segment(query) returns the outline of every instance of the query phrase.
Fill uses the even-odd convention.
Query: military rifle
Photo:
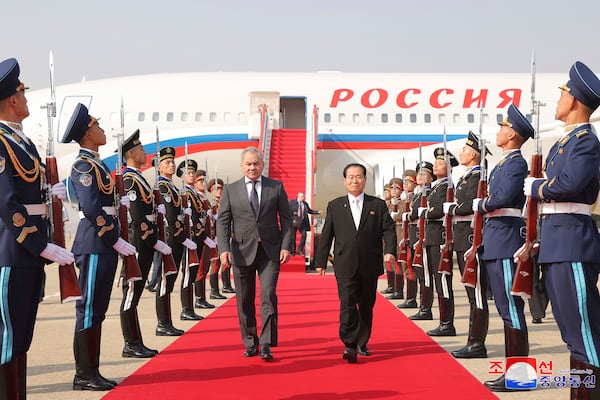
[[[191,207],[190,200],[187,195],[185,187],[186,186],[185,179],[185,174],[187,173],[188,165],[188,145],[186,140],[185,147],[184,170],[182,176],[182,189],[181,193],[182,203],[185,209]],[[187,267],[199,265],[199,261],[197,251],[193,250],[187,249]],[[192,240],[190,221],[192,217],[184,213],[184,233],[186,238]]]
[[[418,219],[419,235],[418,241],[414,244],[414,255],[412,265],[423,268],[427,268],[426,264],[424,261],[425,235],[425,216],[417,215]],[[425,180],[422,162],[422,151],[421,144],[419,144],[419,173],[421,177],[422,190],[420,194],[420,209],[427,208],[427,194],[425,188]],[[427,284],[429,275],[426,270],[425,276],[426,286],[430,286]]]
[[[399,243],[398,260],[406,262],[407,266],[406,273],[407,271],[407,280],[415,280],[414,272],[412,267],[411,254],[411,250],[409,244],[409,222],[407,218],[402,222],[403,237]],[[408,192],[405,187],[406,187],[406,181],[403,182],[404,192],[406,195],[404,206],[404,211],[407,212],[410,208],[410,201],[408,197]],[[403,171],[406,171],[404,157],[403,159]]]
[[[440,262],[438,268],[438,273],[449,275],[452,275],[452,266],[453,244],[452,215],[449,213],[444,216],[445,234],[445,241],[440,250],[441,252]],[[451,164],[448,155],[447,148],[446,127],[444,126],[443,138],[444,148],[444,154],[446,163],[448,184],[446,194],[446,202],[454,202],[454,187],[451,174]]]
[[[46,159],[46,179],[50,187],[59,182],[59,178],[54,147],[54,135],[53,120],[56,115],[53,54],[50,52],[49,60],[51,100],[41,108],[46,108],[48,120],[48,139]],[[75,269],[74,263],[58,266],[59,276],[59,282],[61,303],[65,303],[82,299],[82,295]],[[63,215],[63,201],[56,196],[51,195],[51,190],[48,190],[50,206],[49,208],[51,228],[50,231],[51,239],[53,243],[64,248],[66,243],[65,239]]]

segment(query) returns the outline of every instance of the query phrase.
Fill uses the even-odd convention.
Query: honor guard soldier
[[[441,256],[440,246],[445,243],[444,213],[443,206],[451,177],[451,168],[457,166],[458,162],[453,154],[441,147],[434,150],[434,158],[433,173],[438,179],[428,198],[428,207],[425,213],[426,223],[426,242],[427,260],[429,264],[429,269],[433,276],[438,297],[439,313],[439,326],[427,332],[428,336],[456,336],[454,324],[454,300],[452,284],[452,275],[439,273],[438,268],[440,264]],[[448,172],[448,165],[451,166]],[[447,163],[446,156],[449,159]]]
[[[115,183],[108,168],[99,157],[98,148],[106,143],[106,137],[96,118],[89,115],[88,110],[83,104],[78,103],[69,121],[62,140],[63,143],[78,142],[80,146],[80,151],[72,167],[70,178],[79,201],[80,219],[72,248],[77,266],[80,270],[79,279],[83,299],[76,302],[76,319],[74,345],[76,372],[73,383],[73,390],[109,390],[118,384],[114,381],[106,379],[98,372],[99,365],[101,328],[108,307],[118,260],[118,254],[126,256],[135,255],[136,247],[119,237],[119,224],[115,202]],[[128,205],[128,198],[124,197],[121,204]]]
[[[122,353],[122,357],[147,358],[152,357],[159,352],[148,348],[143,344],[137,309],[153,260],[154,252],[158,251],[164,254],[171,254],[171,249],[167,244],[157,239],[157,231],[154,198],[152,187],[143,176],[141,170],[147,163],[147,154],[139,138],[140,133],[137,129],[122,145],[122,153],[125,159],[126,166],[123,172],[124,189],[130,202],[129,214],[131,218],[130,227],[130,242],[135,245],[138,252],[137,260],[142,276],[142,280],[131,282],[123,281],[123,298],[120,310],[121,325],[125,343]]]
[[[204,224],[206,219],[205,211],[203,210],[202,203],[193,185],[196,179],[197,163],[195,160],[185,160],[178,165],[177,172],[177,176],[181,178],[184,183],[183,192],[187,198],[188,204],[184,204],[185,208],[191,210],[190,221],[190,238],[196,245],[197,258],[199,262],[201,254],[197,250],[203,248],[199,246],[206,237]],[[194,284],[198,276],[198,271],[200,264],[192,264],[186,256],[183,259],[187,265],[182,265],[182,276],[180,293],[182,308],[180,320],[200,320],[204,318],[194,312]]]
[[[395,228],[398,244],[402,238],[402,215],[404,211],[404,202],[401,201],[401,195],[403,191],[403,180],[400,178],[392,178],[389,183],[390,189],[390,204],[387,206],[390,211],[390,215],[395,224]],[[398,259],[394,263],[385,266],[389,285],[391,280],[392,286],[392,293],[385,298],[389,299],[404,299],[403,290],[404,292],[404,278],[402,268]]]
[[[216,227],[220,200],[224,184],[223,180],[219,178],[215,179],[211,179],[208,183],[208,189],[213,197],[210,216],[211,224],[211,229],[208,236],[213,240],[216,240]],[[210,299],[226,299],[227,297],[219,293],[219,281],[218,276],[221,265],[218,255],[218,249],[216,248],[210,250],[209,280],[211,288],[210,295]],[[230,266],[226,266],[221,271],[223,283],[223,292],[228,293],[236,293],[231,286],[230,273]]]
[[[411,204],[411,208],[410,212],[407,216],[408,220],[415,223],[413,230],[413,237],[411,240],[411,245],[416,244],[420,237],[421,233],[418,226],[420,217],[425,219],[425,214],[426,208],[420,208],[422,196],[428,197],[431,190],[431,184],[437,179],[433,173],[433,164],[426,161],[422,161],[416,166],[417,182],[421,189],[418,195],[416,195]],[[418,320],[433,320],[431,309],[433,301],[433,275],[431,270],[423,265],[415,269],[420,288],[420,304],[419,311],[415,314],[409,317],[409,319]],[[425,245],[423,251],[424,255],[426,251]],[[425,256],[423,261],[425,265]]]
[[[190,208],[182,208],[182,199],[179,191],[172,181],[172,177],[175,173],[175,149],[171,147],[165,147],[160,150],[158,170],[160,175],[157,183],[166,211],[167,233],[168,237],[167,244],[171,247],[175,265],[178,271],[183,255],[184,247],[191,250],[196,250],[198,246],[184,235],[183,212],[191,214]],[[158,280],[158,289],[156,293],[156,299],[158,323],[156,330],[156,336],[182,336],[183,331],[173,327],[171,315],[171,302],[170,298],[178,273],[165,276],[159,273]]]
[[[474,213],[472,207],[473,201],[477,196],[477,192],[480,176],[481,151],[478,137],[469,131],[467,140],[459,156],[460,164],[466,168],[466,172],[457,182],[455,193],[455,202],[444,203],[444,213],[452,216],[454,248],[461,276],[465,267],[465,252],[473,245],[473,229],[471,225]],[[450,353],[457,358],[487,358],[487,351],[485,344],[489,322],[489,312],[486,294],[488,289],[487,276],[484,263],[479,264],[479,283],[476,288],[465,286],[470,307],[468,340],[464,347]],[[486,147],[486,154],[491,154]]]
[[[545,179],[526,178],[524,186],[525,195],[530,195],[541,202],[541,239],[538,261],[542,268],[547,291],[551,302],[554,316],[570,352],[571,371],[592,371],[592,374],[572,372],[572,379],[578,378],[579,387],[571,389],[571,399],[600,399],[600,298],[597,287],[598,275],[600,271],[600,234],[590,215],[592,205],[598,197],[599,189],[600,146],[597,135],[589,121],[591,115],[600,105],[600,80],[586,65],[578,61],[571,67],[568,82],[560,87],[562,91],[556,107],[556,119],[563,121],[565,125],[563,136],[552,146],[545,161]]]
[[[0,62],[0,184],[1,190],[0,201],[0,277],[0,399],[26,399],[27,352],[31,344],[43,280],[45,260],[62,264],[74,263],[73,254],[63,248],[49,242],[48,231],[47,187],[44,165],[35,147],[24,134],[21,123],[29,114],[25,93],[26,87],[19,79],[20,68],[16,59],[12,58]],[[66,198],[66,189],[63,183],[58,183],[52,187],[52,194],[62,199]]]
[[[476,198],[473,202],[473,211],[484,214],[485,222],[483,230],[483,251],[480,258],[484,262],[495,303],[504,324],[506,357],[522,356],[527,357],[529,353],[528,333],[524,313],[524,300],[519,296],[514,296],[510,293],[516,268],[513,256],[525,241],[525,224],[521,216],[525,200],[522,188],[528,169],[520,149],[527,139],[534,136],[534,130],[531,124],[512,103],[508,109],[506,119],[499,123],[501,127],[496,136],[496,145],[502,149],[503,156],[490,173],[488,181],[488,195],[483,199]],[[516,389],[505,389],[505,374],[495,380],[487,381],[483,384],[492,391],[508,391]]]
[[[212,208],[210,202],[206,196],[205,190],[206,184],[206,171],[202,170],[197,170],[195,183],[194,185],[201,202],[205,217],[204,230],[205,228],[206,239],[211,239],[211,241],[203,240],[203,243],[198,243],[199,248],[202,249],[199,253],[201,266],[200,269],[201,273],[195,283],[195,308],[210,309],[215,308],[214,305],[206,301],[206,277],[209,273],[211,253],[212,249],[216,249],[216,244],[211,236],[215,231],[214,223],[211,218],[212,212]]]
[[[390,265],[385,265],[386,274],[387,282],[387,287],[379,292],[382,294],[393,294],[394,291],[393,280],[394,275]],[[393,213],[394,207],[391,202],[391,191],[390,184],[388,183],[384,185],[383,199],[391,215],[392,211]]]
[[[417,176],[415,170],[405,170],[403,174],[403,191],[401,195],[401,200],[410,206],[402,215],[403,222],[412,210],[411,206],[415,200],[415,197],[420,199],[420,197],[415,195],[415,190],[417,187]],[[398,305],[398,308],[419,308],[416,299],[418,279],[408,279],[408,264],[402,260],[397,260],[400,262],[403,269],[403,274],[406,278],[406,298],[404,302]],[[411,248],[418,239],[417,227],[416,222],[409,222],[409,247]],[[410,255],[412,260],[413,252],[411,251]],[[415,207],[418,207],[418,199],[416,205]]]

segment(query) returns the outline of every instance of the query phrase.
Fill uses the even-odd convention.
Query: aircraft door
[[[307,101],[305,97],[280,97],[280,125],[281,129],[307,129],[306,122],[306,103]]]

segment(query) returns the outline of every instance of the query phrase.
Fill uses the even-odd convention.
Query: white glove
[[[390,216],[392,219],[393,220],[394,220],[396,216],[398,213],[399,212],[392,212],[391,211]]]
[[[409,220],[408,221],[409,212],[404,212],[402,215],[402,221],[404,222],[408,222]]]
[[[206,212],[208,216],[212,216],[213,214],[212,208],[210,209]]]
[[[188,207],[183,210],[183,214],[191,217],[192,216],[192,212],[191,208]]]
[[[527,195],[527,197],[531,196],[532,190],[532,186],[535,181],[540,180],[540,181],[544,179],[529,177],[527,177],[526,179],[525,177],[523,191],[526,197]]]
[[[197,244],[188,238],[187,237],[183,243],[182,243],[187,249],[192,250],[196,250],[197,248]]]
[[[44,250],[39,255],[44,258],[57,263],[63,265],[74,263],[74,255],[69,251],[63,248],[52,243],[48,243]]]
[[[479,205],[482,200],[481,198],[474,198],[472,204],[472,210],[476,213],[480,212],[479,211]]]
[[[57,183],[51,187],[51,193],[54,197],[55,196],[61,200],[65,200],[66,198],[67,190],[65,184],[61,182],[59,182]]]
[[[402,191],[400,198],[400,200],[405,202],[408,201],[408,195],[407,191]]]
[[[166,209],[164,205],[165,204],[161,204],[157,205],[157,211],[161,214],[166,215]]]
[[[217,213],[213,215],[213,218],[216,222],[218,219],[218,213]]]
[[[390,203],[393,205],[397,205],[398,203],[398,199],[394,197],[393,196],[390,200]]]
[[[213,249],[217,247],[217,245],[215,241],[208,237],[204,239],[204,244],[206,244],[209,248]]]
[[[136,253],[136,248],[132,245],[123,239],[119,238],[116,243],[112,246],[120,255],[124,256],[128,256],[135,255]]]
[[[168,255],[172,254],[172,248],[164,242],[160,240],[157,240],[156,244],[153,247],[154,249],[164,255]]]
[[[429,209],[425,207],[419,207],[418,210],[418,214],[419,218],[423,216],[423,213],[427,210]]]
[[[448,214],[451,206],[454,205],[458,204],[454,202],[444,202],[443,205],[443,210],[444,214]]]
[[[128,196],[122,196],[120,199],[120,205],[126,207],[128,210],[130,207],[130,200]]]

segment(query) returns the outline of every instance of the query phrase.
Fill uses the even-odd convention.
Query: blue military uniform
[[[590,123],[582,123],[565,127],[565,134],[549,151],[544,167],[546,178],[537,180],[531,186],[532,197],[541,201],[541,241],[538,260],[543,270],[547,291],[551,301],[554,316],[571,353],[571,367],[578,369],[594,369],[597,396],[600,361],[600,297],[596,286],[600,269],[600,234],[590,215],[590,205],[596,201],[599,191],[600,143]],[[570,93],[582,105],[594,111],[600,104],[600,81],[590,69],[579,61],[571,67],[569,82],[560,88]]]
[[[99,157],[98,153],[89,149],[81,148],[77,157],[72,166],[70,177],[79,203],[80,219],[73,244],[72,251],[75,255],[76,264],[80,271],[79,280],[83,299],[76,302],[76,317],[74,347],[76,366],[76,374],[74,380],[74,389],[83,390],[109,390],[117,383],[101,376],[98,370],[99,362],[101,327],[107,311],[118,262],[118,255],[113,246],[119,240],[119,229],[117,213],[115,205],[115,182],[109,169]],[[97,121],[94,117],[90,116],[86,107],[80,103],[76,106],[61,142],[81,141],[85,134]]]
[[[514,296],[510,293],[516,268],[513,258],[514,254],[524,242],[525,235],[524,222],[521,215],[525,200],[522,188],[528,169],[527,164],[519,149],[507,150],[491,172],[488,179],[488,196],[479,203],[479,212],[484,214],[485,222],[483,230],[483,251],[480,257],[487,269],[488,282],[492,291],[497,310],[503,320],[505,333],[505,357],[527,356],[529,351],[527,327],[524,315],[524,302],[520,296]],[[534,135],[533,127],[512,103],[508,109],[507,118],[499,125],[510,127],[520,136],[526,139]],[[485,386],[494,391],[506,391],[504,375],[497,380],[484,382]]]
[[[48,224],[46,206],[46,186],[44,165],[35,147],[25,136],[19,123],[8,121],[0,121],[0,249],[0,329],[0,398],[14,398],[25,395],[26,355],[32,340],[43,277],[43,269],[45,261],[40,255],[48,243]],[[26,88],[19,80],[20,67],[17,61],[12,58],[0,63],[0,102]]]

